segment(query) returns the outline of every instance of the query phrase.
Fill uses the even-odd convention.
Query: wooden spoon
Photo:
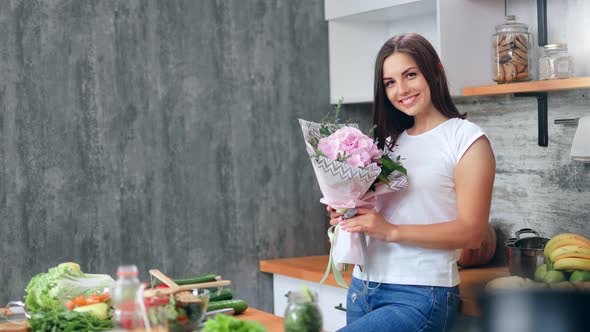
[[[201,299],[193,294],[187,290],[181,290],[179,285],[174,282],[160,271],[156,269],[153,269],[149,271],[150,274],[161,281],[168,286],[171,293],[173,293],[176,300],[187,303],[200,303]],[[163,294],[161,291],[159,294]],[[144,296],[145,298],[145,291]]]
[[[231,284],[231,280],[219,280],[219,281],[194,284],[182,285],[175,289],[167,288],[154,289],[150,289],[144,290],[144,297],[151,297],[159,294],[163,295],[170,294],[180,291],[191,290],[197,288],[209,288],[213,287],[226,286]]]
[[[152,269],[148,271],[150,272],[148,273],[161,281],[170,288],[175,290],[180,287],[179,286],[179,285],[165,275],[160,271],[156,269]]]

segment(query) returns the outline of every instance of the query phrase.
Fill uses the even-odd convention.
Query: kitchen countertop
[[[278,274],[290,277],[319,283],[325,271],[328,261],[328,255],[324,256],[311,256],[266,260],[260,261],[259,266],[260,271],[274,274]],[[461,312],[466,315],[473,316],[479,316],[480,313],[477,304],[477,292],[488,282],[493,279],[510,275],[507,266],[484,266],[475,268],[463,268],[459,270],[461,281],[460,286],[461,297],[462,301],[461,306]],[[331,273],[325,283],[327,285],[339,287]],[[344,280],[349,284],[351,279],[352,271],[342,273]]]
[[[283,318],[274,315],[251,307],[249,307],[246,311],[239,315],[234,316],[240,319],[259,322],[269,330],[269,332],[283,332],[284,328]],[[0,331],[13,332],[28,332],[28,323],[27,326],[23,326],[23,324],[16,324],[9,326],[7,322],[6,324],[0,324]],[[0,311],[4,311],[1,308]]]
[[[284,318],[256,309],[249,307],[245,312],[239,315],[235,316],[240,319],[259,322],[267,328],[271,332],[284,332]]]

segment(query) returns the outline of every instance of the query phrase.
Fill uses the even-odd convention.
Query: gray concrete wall
[[[577,118],[590,114],[590,96],[587,90],[548,93],[549,142],[547,147],[537,146],[538,131],[537,103],[535,98],[506,96],[482,98],[463,98],[457,102],[460,111],[468,113],[468,118],[482,127],[492,142],[496,158],[496,176],[490,221],[498,233],[499,247],[496,253],[496,263],[504,263],[503,239],[515,236],[516,231],[522,228],[532,228],[545,237],[551,237],[562,232],[574,232],[590,237],[590,164],[573,160],[570,155],[572,142],[577,126],[554,124],[554,119],[564,119]]]
[[[320,196],[296,119],[320,120],[329,109],[328,58],[328,34],[321,0],[289,1],[284,0],[104,1],[0,1],[0,265],[0,303],[21,298],[30,277],[64,261],[79,261],[84,271],[114,275],[119,263],[136,263],[146,281],[148,268],[157,268],[174,277],[215,272],[232,281],[236,295],[261,309],[272,311],[272,277],[257,271],[259,259],[327,254],[325,210],[319,202]]]

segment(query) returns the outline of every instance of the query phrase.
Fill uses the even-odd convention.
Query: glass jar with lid
[[[563,43],[557,44],[549,44],[544,46],[543,55],[539,60],[539,80],[558,79],[574,77],[573,61],[573,57],[569,56],[568,53],[567,44]]]
[[[533,57],[532,53],[534,45],[533,36],[528,31],[528,25],[518,22],[516,16],[510,15],[505,17],[505,23],[495,26],[496,33],[492,37],[492,76],[494,81],[498,83],[507,83],[521,81],[531,80],[532,76],[530,70]]]
[[[288,305],[286,309],[284,329],[285,332],[321,332],[322,328],[322,317],[321,312],[317,304],[317,294],[306,288],[302,292],[292,291],[287,294],[288,298]]]

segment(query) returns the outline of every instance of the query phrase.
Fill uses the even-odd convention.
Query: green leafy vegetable
[[[105,331],[113,329],[113,325],[111,320],[101,320],[94,317],[88,313],[84,313],[73,311],[62,311],[60,312],[52,311],[46,312],[38,312],[32,315],[29,321],[31,327],[31,331],[40,332],[46,332],[61,331],[68,332]]]
[[[206,321],[203,328],[201,332],[269,332],[266,328],[258,322],[241,320],[229,315],[217,314],[214,318]]]
[[[49,269],[47,273],[41,273],[33,277],[25,289],[26,294],[25,299],[26,307],[30,312],[45,311],[60,311],[64,310],[62,303],[71,298],[81,295],[90,295],[98,292],[102,293],[105,288],[112,287],[114,283],[113,278],[108,275],[102,274],[86,274],[81,271],[78,264],[72,263],[63,263],[55,267]]]

